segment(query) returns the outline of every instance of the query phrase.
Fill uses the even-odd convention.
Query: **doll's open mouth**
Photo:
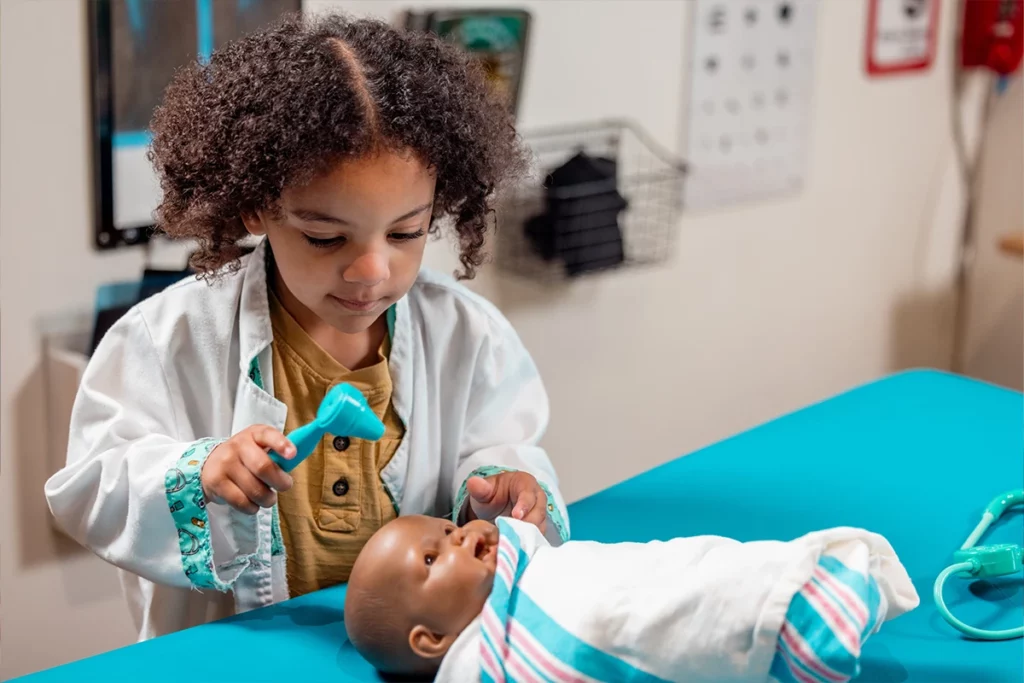
[[[497,546],[488,544],[485,539],[481,539],[476,543],[475,553],[475,557],[482,562],[489,565],[494,563],[496,559]]]

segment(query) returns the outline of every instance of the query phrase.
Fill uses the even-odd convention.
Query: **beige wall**
[[[997,246],[1002,236],[1024,232],[1024,93],[1024,81],[1018,76],[993,108],[982,159],[978,169],[980,184],[976,217],[977,237],[977,252],[969,283],[964,363],[964,371],[973,376],[1024,391],[1024,267],[1022,259],[1013,257],[1000,250]]]
[[[808,186],[796,197],[684,218],[675,260],[662,270],[621,274],[553,289],[483,277],[475,286],[492,296],[516,326],[536,357],[552,396],[553,422],[546,442],[571,500],[764,420],[904,366],[946,364],[950,339],[949,285],[954,267],[958,201],[948,123],[952,3],[943,3],[939,64],[926,74],[874,81],[862,75],[864,3],[828,0],[821,4]],[[113,569],[51,533],[41,489],[46,472],[39,327],[56,313],[88,310],[97,283],[136,275],[143,258],[134,250],[102,255],[91,250],[85,106],[86,102],[84,4],[75,0],[1,0],[0,5],[0,277],[3,475],[0,479],[0,615],[3,635],[2,678],[65,662],[130,642],[131,632]],[[537,19],[521,119],[526,127],[620,115],[634,117],[663,145],[674,148],[680,133],[687,4],[657,0],[650,2],[527,2]],[[994,234],[1021,227],[1021,84],[996,104],[981,217],[983,255],[973,291],[970,367],[989,379],[1019,386],[1021,355],[1021,265],[991,251]],[[327,2],[357,11],[393,12],[401,2]],[[448,269],[453,263],[444,245],[435,245],[427,260]]]
[[[84,3],[69,0],[1,2],[0,7],[0,249],[0,369],[2,400],[0,503],[0,610],[3,654],[0,675],[3,679],[124,644],[132,637],[116,574],[105,564],[51,532],[42,487],[45,476],[45,442],[39,327],[45,315],[89,307],[98,282],[137,275],[142,262],[139,252],[100,256],[91,250],[86,104],[86,44]]]

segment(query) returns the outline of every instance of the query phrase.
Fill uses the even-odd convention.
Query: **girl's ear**
[[[255,212],[249,211],[241,212],[240,217],[246,230],[253,236],[262,236],[266,234],[266,229],[264,225],[262,216]]]
[[[411,631],[409,637],[409,646],[413,653],[422,659],[431,660],[437,660],[444,656],[454,642],[455,637],[434,632],[422,625],[415,625]]]

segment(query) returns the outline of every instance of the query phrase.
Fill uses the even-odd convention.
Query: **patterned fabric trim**
[[[198,588],[211,588],[224,592],[232,587],[218,577],[214,565],[208,515],[200,477],[201,470],[210,453],[223,440],[213,439],[202,439],[191,445],[165,474],[165,490],[169,509],[177,531],[183,569],[192,584]]]

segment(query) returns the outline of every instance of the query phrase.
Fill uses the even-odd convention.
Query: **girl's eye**
[[[433,555],[427,555],[424,557],[424,561],[427,566],[431,566],[434,562],[435,558]]]
[[[410,233],[392,233],[388,236],[395,241],[411,241],[420,238],[425,234],[423,229],[418,230],[418,231]]]
[[[453,532],[454,528],[455,527],[447,527],[445,530],[445,535],[447,536],[451,534]]]
[[[303,233],[305,240],[312,246],[319,248],[327,248],[344,242],[345,238],[342,236],[324,239],[316,238],[310,236]]]

